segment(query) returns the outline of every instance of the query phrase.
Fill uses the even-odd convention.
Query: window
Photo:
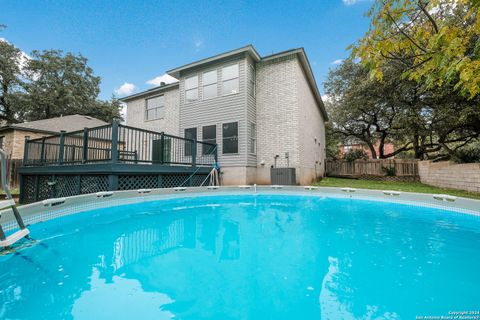
[[[165,99],[163,95],[159,96],[147,99],[146,100],[145,120],[152,120],[159,119],[164,117]]]
[[[223,138],[223,154],[227,154],[238,153],[238,123],[236,122],[232,122],[234,123],[229,123],[223,124],[222,132]]]
[[[197,128],[188,128],[190,129],[185,129],[185,139],[189,139],[190,140],[185,140],[185,156],[192,156],[193,154],[193,152],[194,146],[196,142],[190,141],[192,140],[196,141],[197,139]]]
[[[216,144],[216,125],[211,125],[209,126],[204,126],[202,129],[202,141],[207,143]],[[202,154],[204,155],[208,155],[213,153],[215,148],[214,146],[204,144],[203,146],[202,144]]]
[[[186,102],[192,102],[198,100],[198,76],[194,76],[185,79],[185,92]]]
[[[224,95],[235,94],[239,92],[239,66],[240,65],[237,64],[229,66],[223,68],[222,71],[222,94]]]
[[[249,152],[252,154],[256,154],[256,124],[254,123],[250,123],[249,140]]]
[[[217,70],[207,72],[203,73],[202,81],[203,89],[203,99],[209,99],[217,97]]]
[[[256,76],[254,67],[251,65],[249,65],[250,72],[249,83],[249,92],[254,98],[256,94],[256,92],[255,92],[256,90],[255,84],[256,80]]]

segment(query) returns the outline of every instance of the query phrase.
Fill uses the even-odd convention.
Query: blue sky
[[[253,44],[261,56],[293,48],[304,47],[311,63],[319,87],[323,91],[323,82],[329,68],[333,67],[335,62],[348,56],[347,46],[363,35],[368,30],[368,20],[364,15],[371,5],[371,0],[266,1],[235,1],[231,2],[215,1],[86,1],[80,0],[72,1],[0,0],[0,24],[5,24],[9,27],[0,33],[0,37],[14,44],[28,54],[35,49],[58,49],[82,54],[89,59],[89,64],[102,79],[101,98],[109,98],[116,90],[119,96],[141,91],[153,87],[148,81],[164,74],[166,70],[248,44]]]

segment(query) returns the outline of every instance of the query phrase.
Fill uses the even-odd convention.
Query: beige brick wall
[[[324,171],[325,147],[325,136],[324,121],[302,68],[295,55],[277,59],[257,64],[257,94],[256,98],[257,110],[257,183],[262,184],[270,182],[269,169],[274,163],[274,156],[279,155],[277,166],[288,166],[296,168],[297,183],[302,185],[309,184],[318,177],[322,176]],[[289,162],[285,157],[285,152],[289,152]]]
[[[277,166],[287,166],[287,161],[284,153],[289,152],[289,167],[298,167],[300,163],[298,125],[299,125],[299,110],[297,86],[296,81],[298,80],[296,76],[298,65],[294,55],[257,64],[256,106],[257,116],[257,163],[258,167],[262,168],[262,162],[264,163],[263,167],[268,168],[275,163],[274,156],[277,155],[281,156],[277,159]]]
[[[145,99],[149,97],[142,97],[136,100],[130,101],[127,104],[127,114],[126,121],[127,125],[160,132],[163,131],[166,133],[174,135],[179,135],[179,106],[180,100],[178,87],[171,88],[162,93],[165,95],[165,114],[164,118],[155,120],[145,121]],[[158,93],[154,93],[151,97],[161,95]]]
[[[10,159],[23,159],[25,137],[28,136],[32,139],[40,138],[44,136],[48,136],[48,134],[37,133],[25,131],[17,130],[9,130],[4,133],[0,133],[0,136],[4,137],[3,147],[5,151]]]
[[[450,188],[476,192],[480,192],[480,164],[476,163],[468,164],[458,164],[451,162],[439,162],[435,163],[430,161],[419,161],[419,174],[421,182],[427,184],[440,187]]]
[[[299,93],[298,101],[299,105],[299,141],[300,163],[300,170],[296,170],[300,184],[308,184],[320,177],[324,175],[326,153],[325,151],[326,143],[324,119],[315,99],[302,68],[298,64],[297,73],[297,89]]]

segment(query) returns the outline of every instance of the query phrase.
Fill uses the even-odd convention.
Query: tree
[[[369,77],[369,69],[349,58],[336,69],[330,71],[325,82],[325,91],[331,101],[327,105],[333,128],[333,132],[343,135],[346,139],[354,138],[364,143],[369,149],[373,158],[386,158],[391,157],[399,153],[413,148],[411,140],[405,138],[406,132],[405,122],[411,121],[418,116],[412,112],[408,113],[405,111],[410,97],[415,89],[416,84],[410,81],[406,81],[394,76],[396,72],[392,69],[389,73],[388,81],[379,82]],[[392,141],[400,142],[408,140],[396,149],[393,153],[385,154],[384,147],[386,143]],[[375,146],[379,142],[379,151],[378,155]]]
[[[12,122],[16,122],[15,113],[20,97],[19,90],[20,92],[23,83],[22,79],[21,64],[23,57],[22,51],[6,41],[0,40],[0,119],[9,123]]]
[[[403,65],[395,61],[391,61],[383,67],[384,76],[381,81],[369,76],[369,68],[350,59],[335,69],[330,71],[325,84],[325,90],[331,101],[326,104],[332,123],[333,131],[349,139],[353,138],[364,143],[370,150],[373,157],[387,158],[403,152],[412,150],[416,159],[456,159],[463,148],[477,141],[480,133],[480,97],[471,98],[458,95],[452,85],[448,86],[430,88],[424,84],[402,77]],[[393,142],[396,148],[394,152],[385,155],[384,147],[387,142]],[[377,142],[379,146],[377,155],[375,148]]]
[[[65,54],[61,51],[55,50],[49,51],[33,51],[32,58],[28,63],[26,69],[28,80],[25,85],[25,89],[28,95],[28,99],[27,103],[24,107],[24,117],[29,120],[45,119],[58,116],[79,113],[85,113],[95,107],[96,103],[96,99],[99,93],[100,78],[95,76],[92,69],[87,64],[87,59],[81,56],[76,56],[70,53]]]
[[[83,113],[84,115],[88,115],[102,120],[110,123],[113,119],[120,119],[121,117],[120,111],[122,110],[123,106],[120,100],[118,100],[115,96],[111,96],[113,97],[108,101],[98,100],[96,102],[96,106],[88,111]]]
[[[88,66],[88,60],[81,55],[75,55],[71,53],[64,53],[59,50],[51,50],[47,51],[34,51],[25,68],[26,80],[23,85],[25,92],[21,105],[17,106],[16,112],[19,119],[31,121],[56,117],[63,115],[79,114],[88,115],[107,121],[120,117],[121,103],[114,97],[109,101],[98,100],[100,82],[100,78],[94,75],[92,68]]]
[[[371,19],[370,29],[366,34],[354,47],[353,53],[361,59],[362,63],[370,69],[372,76],[379,80],[384,77],[384,66],[391,61],[395,61],[404,65],[403,75],[407,78],[423,84],[428,90],[437,87],[451,87],[463,95],[471,99],[477,96],[480,92],[480,35],[479,2],[475,0],[376,0],[368,14]]]

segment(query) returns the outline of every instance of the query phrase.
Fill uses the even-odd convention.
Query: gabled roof
[[[32,132],[53,133],[57,133],[63,130],[69,132],[81,130],[86,127],[90,128],[104,125],[108,124],[108,123],[98,119],[88,116],[76,114],[75,115],[71,115],[47,119],[28,122],[21,123],[0,127],[0,131],[10,129],[28,131]]]
[[[259,61],[261,59],[260,56],[252,45],[248,45],[243,47],[236,49],[220,54],[207,58],[191,63],[181,66],[171,70],[167,71],[167,75],[168,74],[178,79],[181,71],[194,67],[207,63],[221,59],[227,58],[245,52],[251,55],[251,56],[255,61]]]
[[[307,78],[308,82],[325,121],[328,121],[328,117],[309,62],[307,57],[303,48],[292,49],[263,57],[260,56],[252,45],[249,45],[220,54],[181,66],[166,72],[168,74],[178,79],[181,71],[203,65],[215,61],[243,53],[249,54],[256,62],[263,61],[267,61],[281,57],[295,54],[298,58]],[[157,87],[119,99],[124,102],[127,102],[134,99],[154,93],[159,93],[166,89],[174,87],[180,84],[178,82],[171,84]]]
[[[124,97],[120,99],[119,100],[123,102],[127,102],[141,97],[143,96],[147,96],[156,93],[160,93],[166,90],[172,88],[180,86],[178,81],[176,82],[155,87],[151,89],[134,94]]]

